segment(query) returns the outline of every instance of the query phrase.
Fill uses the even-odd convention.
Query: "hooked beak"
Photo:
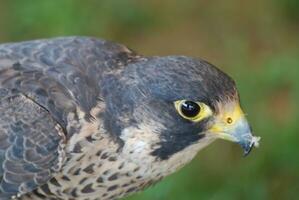
[[[217,118],[215,122],[215,123],[209,131],[213,133],[217,136],[216,137],[237,143],[243,148],[244,152],[244,156],[247,156],[251,151],[253,147],[258,147],[259,143],[260,137],[256,137],[252,135],[251,127],[249,125],[239,105],[234,107],[234,109],[230,109],[229,113],[223,113],[219,116]]]
[[[257,147],[259,144],[260,137],[256,137],[252,135],[251,129],[245,117],[242,117],[242,118],[235,122],[235,124],[225,130],[225,132],[221,133],[219,133],[220,138],[228,140],[234,142],[238,143],[243,149],[244,151],[244,156],[247,156],[251,151],[253,147]]]

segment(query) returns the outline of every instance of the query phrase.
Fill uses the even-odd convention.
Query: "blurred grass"
[[[238,199],[298,199],[299,193],[299,111],[299,4],[297,0],[260,0],[244,1],[232,0],[220,1],[172,0],[161,1],[157,0],[146,1],[114,0],[90,1],[68,0],[45,0],[41,1],[33,0],[22,1],[18,0],[0,0],[0,42],[17,41],[67,35],[86,35],[99,37],[123,43],[145,55],[157,55],[182,54],[206,59],[228,72],[237,82],[241,95],[243,106],[256,134],[262,136],[261,146],[247,158],[242,158],[241,151],[238,146],[227,142],[218,141],[201,152],[193,162],[177,173],[167,178],[162,182],[144,192],[131,197],[126,200],[203,199],[213,200]]]

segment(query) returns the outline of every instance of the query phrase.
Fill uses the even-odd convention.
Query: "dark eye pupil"
[[[186,102],[182,103],[181,108],[181,112],[187,117],[195,117],[200,111],[200,106],[196,103],[192,101],[184,101]]]

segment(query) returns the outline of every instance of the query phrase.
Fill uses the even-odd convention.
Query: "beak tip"
[[[244,149],[244,153],[243,155],[244,157],[248,156],[251,151],[254,148],[252,147],[256,147],[256,149],[259,145],[259,142],[261,138],[260,137],[252,136],[252,137],[250,141],[248,140],[244,142],[241,142],[240,144],[243,149]]]
[[[247,157],[250,153],[253,148],[254,145],[250,145],[249,147],[245,148],[244,149],[243,157]]]

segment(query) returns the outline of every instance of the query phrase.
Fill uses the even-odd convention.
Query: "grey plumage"
[[[0,134],[1,139],[0,146],[1,150],[0,167],[0,198],[8,197],[20,193],[26,193],[45,183],[51,178],[51,174],[58,164],[58,158],[59,144],[63,142],[63,136],[58,134],[57,126],[68,139],[76,131],[76,127],[67,127],[67,115],[71,112],[75,113],[77,106],[86,113],[86,118],[90,118],[89,112],[95,106],[99,96],[99,80],[104,71],[108,71],[125,64],[135,55],[123,46],[109,42],[81,37],[70,37],[51,40],[42,40],[19,43],[15,43],[0,45],[0,55],[1,113],[0,123],[1,127]]]
[[[67,37],[5,44],[0,44],[0,199],[18,198],[23,199],[115,199],[143,189],[167,176],[190,161],[198,151],[219,137],[208,130],[216,123],[226,124],[218,121],[222,112],[231,112],[232,108],[239,108],[239,99],[234,81],[218,69],[205,61],[181,56],[155,57],[142,57],[122,45],[98,39],[85,37]],[[197,123],[181,117],[174,106],[174,102],[183,99],[201,102],[211,109],[212,114]],[[237,141],[249,150],[253,147],[251,132],[245,129],[247,140]],[[246,121],[240,110],[242,121],[237,128],[242,131]]]
[[[10,44],[5,44],[0,46],[0,66],[2,69],[0,77],[1,84],[7,88],[15,89],[26,94],[34,99],[40,105],[48,109],[55,118],[64,126],[66,125],[66,113],[74,111],[76,106],[79,106],[84,112],[89,113],[90,109],[95,106],[99,92],[99,81],[104,71],[110,71],[130,61],[134,58],[134,54],[125,47],[120,45],[105,41],[81,37],[70,37],[68,38],[61,38],[50,40],[41,40]]]

